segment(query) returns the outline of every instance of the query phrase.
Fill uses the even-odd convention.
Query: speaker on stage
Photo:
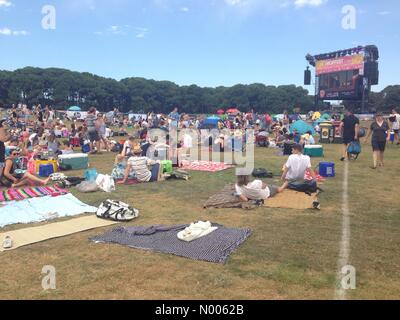
[[[368,78],[370,81],[371,85],[375,85],[379,84],[379,73],[378,62],[376,61],[368,61],[370,62],[366,62],[365,65],[364,76]]]
[[[309,68],[308,66],[306,71],[305,69],[304,78],[304,85],[311,85],[311,70],[310,72]]]

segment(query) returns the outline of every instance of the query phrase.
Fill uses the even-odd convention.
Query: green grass
[[[111,228],[99,229],[41,243],[1,254],[0,298],[5,299],[247,299],[332,299],[334,294],[342,224],[342,195],[343,165],[340,161],[340,145],[326,145],[324,160],[336,162],[337,177],[329,180],[321,187],[326,191],[321,196],[322,211],[307,211],[261,208],[250,211],[235,209],[203,209],[202,205],[210,195],[219,190],[227,183],[235,180],[233,169],[214,174],[210,173],[193,172],[191,181],[169,181],[131,186],[118,186],[117,191],[111,194],[99,193],[85,195],[72,191],[80,200],[97,207],[101,201],[110,198],[127,202],[140,209],[140,217],[129,225],[174,224],[188,223],[198,220],[210,220],[230,227],[251,228],[254,234],[229,259],[225,266],[195,261],[169,255],[142,251],[115,245],[96,244],[89,242],[88,237],[102,233]],[[386,167],[373,172],[369,167],[371,160],[370,146],[365,146],[359,161],[350,163],[349,194],[351,217],[351,248],[350,263],[357,269],[357,289],[349,292],[349,299],[400,299],[400,281],[398,274],[400,263],[400,200],[399,196],[400,148],[389,145],[386,155]],[[256,148],[256,167],[264,167],[278,173],[285,160],[273,150]],[[41,270],[44,265],[54,265],[57,271],[57,291],[43,292],[41,286]],[[114,155],[107,154],[99,156],[90,156],[91,166],[103,173],[110,173]],[[13,230],[24,226],[13,226],[4,230]],[[316,166],[321,159],[313,159]]]

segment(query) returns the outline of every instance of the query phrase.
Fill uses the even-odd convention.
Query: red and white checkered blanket
[[[192,161],[194,162],[183,161],[183,167],[180,169],[186,170],[197,171],[212,172],[216,172],[232,168],[235,166],[222,163],[218,162],[202,161]]]

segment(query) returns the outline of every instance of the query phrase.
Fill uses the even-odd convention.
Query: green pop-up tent
[[[295,131],[302,135],[310,131],[312,132],[312,135],[315,135],[316,133],[315,129],[309,124],[305,122],[302,120],[298,120],[290,126],[290,131],[293,133]]]
[[[67,110],[70,111],[75,112],[79,112],[83,110],[78,106],[72,106]]]

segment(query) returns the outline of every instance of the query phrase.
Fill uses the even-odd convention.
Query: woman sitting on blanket
[[[124,144],[121,153],[117,155],[115,160],[115,164],[117,164],[132,156],[133,155],[132,151],[137,145],[138,147],[138,143],[135,137],[131,136]]]
[[[151,182],[158,181],[161,173],[161,168],[160,161],[154,161],[149,158],[141,156],[143,151],[139,145],[138,145],[133,148],[133,152],[134,156],[129,158],[128,161],[123,180],[116,184],[125,184],[127,181],[132,170],[134,172],[136,177],[137,181],[142,182]],[[151,172],[148,167],[148,166],[153,165]]]
[[[238,175],[237,178],[237,183],[235,186],[236,193],[240,198],[241,202],[247,202],[250,200],[265,200],[269,198],[274,197],[278,192],[279,187],[272,185],[267,185],[260,180],[255,180],[252,182],[250,182],[250,175]]]
[[[0,179],[0,185],[7,188],[16,188],[21,187],[30,183],[37,183],[41,185],[46,185],[50,182],[50,177],[44,180],[40,179],[35,176],[24,170],[16,169],[16,161],[20,155],[21,151],[18,149],[11,151],[10,157],[6,159],[5,166],[2,171]]]

